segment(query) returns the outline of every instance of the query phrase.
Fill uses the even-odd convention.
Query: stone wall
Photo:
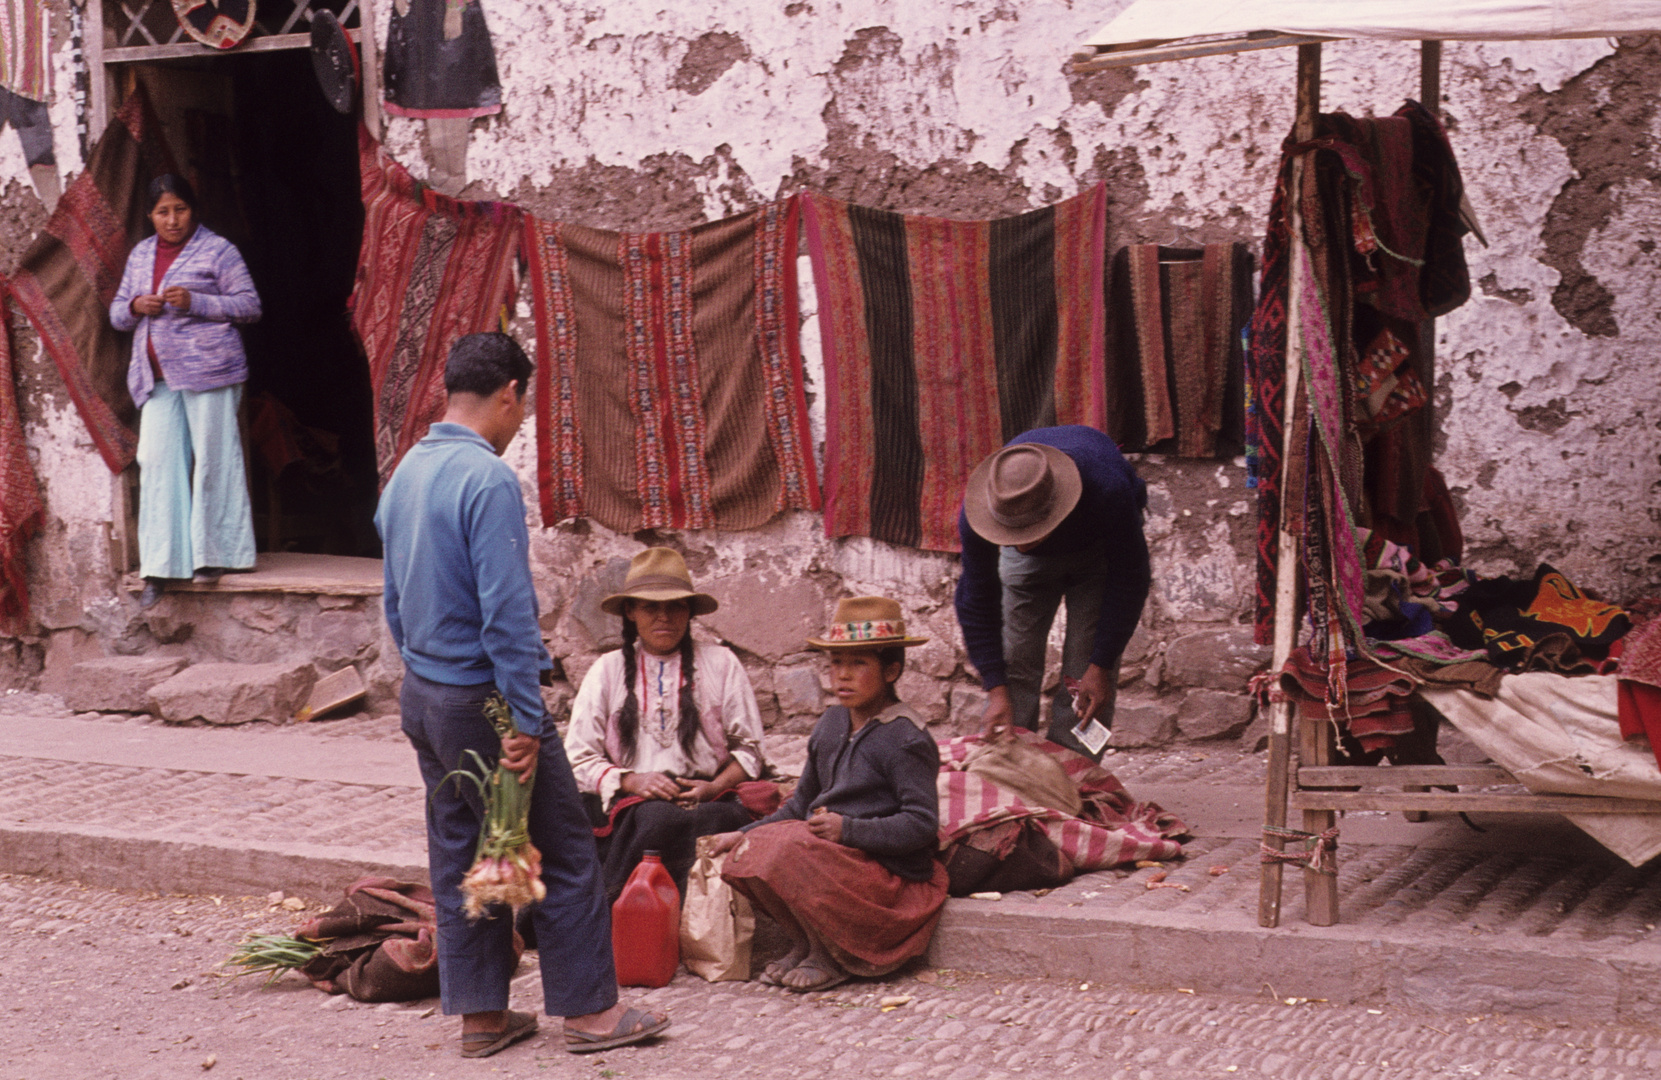
[[[720,0],[704,6],[485,0],[505,86],[505,112],[471,125],[466,196],[512,199],[543,215],[610,228],[686,227],[809,188],[887,209],[969,217],[1011,214],[1107,183],[1112,242],[1260,240],[1281,140],[1291,124],[1294,52],[1278,50],[1073,77],[1064,68],[1077,43],[1124,5],[1051,0],[966,6],[937,0]],[[1661,223],[1661,141],[1654,86],[1661,85],[1661,41],[1635,39],[1528,44],[1448,43],[1443,84],[1450,132],[1491,247],[1467,244],[1478,295],[1439,324],[1436,408],[1444,418],[1439,459],[1465,520],[1470,562],[1485,572],[1528,572],[1542,559],[1618,599],[1661,587],[1661,374],[1661,263],[1653,248]],[[904,692],[937,722],[971,723],[979,703],[950,609],[954,559],[860,540],[827,541],[816,515],[790,514],[752,532],[618,535],[584,521],[537,525],[533,554],[549,643],[574,682],[616,633],[595,607],[643,542],[674,545],[727,608],[698,627],[743,652],[773,724],[800,731],[819,707],[816,668],[799,644],[839,596],[868,592],[895,594],[934,642],[914,654]],[[1230,736],[1246,723],[1243,680],[1262,658],[1246,646],[1253,507],[1240,462],[1142,458],[1136,463],[1149,482],[1155,592],[1125,662],[1118,737],[1125,742]],[[20,333],[19,379],[31,448],[49,502],[49,524],[32,551],[37,634],[3,643],[0,664],[26,679],[57,646],[116,651],[131,614],[107,569],[108,483],[49,365]],[[1325,47],[1325,108],[1386,114],[1417,90],[1417,48],[1409,44],[1341,42]],[[12,134],[0,135],[0,248],[13,253],[42,220]],[[391,119],[385,139],[398,159],[425,175],[428,149],[421,123]],[[67,94],[52,111],[66,172],[79,167]],[[816,319],[808,312],[802,333],[813,391],[819,383]],[[522,437],[509,452],[533,495],[530,440]],[[59,85],[68,85],[68,50],[58,50]],[[373,0],[383,36],[391,0]]]

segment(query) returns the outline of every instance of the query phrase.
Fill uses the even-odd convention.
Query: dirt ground
[[[101,890],[35,878],[0,875],[0,980],[7,1023],[0,1030],[0,1080],[165,1080],[204,1075],[227,1080],[413,1080],[442,1076],[520,1076],[589,1078],[883,1076],[972,1080],[1027,1075],[1149,1080],[1307,1078],[1579,1077],[1626,1080],[1661,1076],[1661,1032],[1480,1016],[1430,1016],[1301,1000],[1239,999],[1032,980],[1012,980],[924,969],[881,983],[854,983],[828,994],[797,996],[751,984],[707,984],[684,975],[661,991],[624,993],[670,1012],[676,1023],[669,1036],[646,1048],[577,1057],[542,1036],[486,1060],[457,1057],[458,1021],[438,1014],[435,1001],[374,1006],[323,995],[292,974],[266,989],[257,978],[230,978],[220,964],[247,933],[285,931],[309,913],[287,911],[263,898],[154,895]],[[534,967],[527,961],[514,985],[514,1005],[529,1008],[540,998]],[[885,1011],[884,996],[910,999]]]

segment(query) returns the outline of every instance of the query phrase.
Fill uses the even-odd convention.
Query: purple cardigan
[[[110,309],[111,324],[119,331],[134,331],[127,383],[135,404],[142,407],[153,391],[155,382],[147,356],[151,340],[167,384],[175,390],[204,391],[242,383],[248,378],[247,360],[236,324],[256,322],[261,316],[261,303],[246,266],[234,244],[199,224],[163,277],[160,289],[152,290],[157,244],[154,234],[138,243],[128,257],[122,281]],[[130,310],[134,298],[177,285],[186,288],[192,296],[188,313],[166,305],[161,316],[139,317]]]

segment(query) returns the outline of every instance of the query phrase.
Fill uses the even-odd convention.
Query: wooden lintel
[[[1289,34],[1263,37],[1243,37],[1186,44],[1179,42],[1152,47],[1102,53],[1088,59],[1075,59],[1069,67],[1073,74],[1083,74],[1118,67],[1157,63],[1317,43],[1340,39],[1318,36]]]
[[[1512,785],[1520,783],[1511,773],[1501,767],[1492,765],[1444,766],[1305,766],[1297,770],[1296,787],[1304,788],[1355,786],[1370,787],[1401,787],[1409,785],[1445,785],[1466,786],[1489,785]]]
[[[1413,793],[1361,793],[1300,790],[1291,793],[1292,808],[1308,810],[1370,810],[1379,811],[1422,810],[1452,812],[1531,812],[1569,814],[1661,814],[1661,800],[1648,800],[1574,795],[1457,793],[1437,792]]]
[[[106,48],[101,58],[105,64],[130,63],[185,58],[232,56],[249,53],[309,49],[311,41],[309,33],[257,36],[229,50],[214,49],[193,41],[158,45]],[[350,29],[345,32],[354,41],[359,40],[359,29]]]

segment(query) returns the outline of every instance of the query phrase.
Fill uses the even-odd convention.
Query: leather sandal
[[[462,1036],[461,1057],[478,1058],[490,1056],[512,1045],[537,1033],[538,1025],[536,1017],[530,1013],[509,1011],[504,1029],[494,1032],[481,1032],[467,1033]]]
[[[572,1053],[591,1053],[634,1044],[658,1035],[669,1027],[671,1022],[667,1016],[658,1016],[633,1007],[627,1009],[610,1034],[593,1034],[576,1030],[566,1025],[564,1030],[568,1051]]]

